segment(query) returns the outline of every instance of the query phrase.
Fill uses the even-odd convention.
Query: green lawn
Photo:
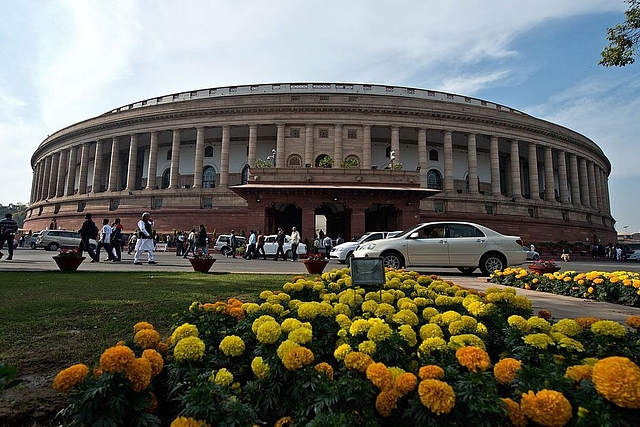
[[[134,324],[140,320],[152,323],[164,339],[170,331],[176,314],[185,311],[193,301],[210,302],[236,297],[246,301],[253,301],[265,289],[280,289],[284,283],[292,279],[292,275],[175,273],[169,272],[152,273],[124,272],[76,272],[72,274],[57,272],[1,272],[0,277],[0,362],[17,366],[22,374],[54,373],[75,363],[94,365],[103,350],[122,339],[129,338]]]

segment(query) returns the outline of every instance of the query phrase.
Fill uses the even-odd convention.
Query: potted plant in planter
[[[209,271],[216,259],[212,257],[209,253],[206,254],[200,250],[192,257],[188,258],[191,264],[194,271],[204,273],[210,272]]]
[[[357,159],[353,157],[346,157],[341,163],[341,168],[350,169],[355,169],[359,167],[359,163]]]
[[[321,274],[329,261],[323,258],[322,254],[307,254],[309,255],[301,260],[307,270],[309,274]]]
[[[333,164],[333,160],[330,156],[326,155],[325,156],[321,158],[318,164],[320,167],[327,168],[331,168]]]
[[[76,248],[70,249],[60,248],[58,256],[52,256],[60,271],[76,271],[80,265],[85,259],[86,257],[82,256],[82,253]]]
[[[560,266],[555,263],[553,259],[550,259],[545,261],[543,260],[535,261],[530,264],[528,268],[533,272],[539,274],[552,273],[560,270]]]

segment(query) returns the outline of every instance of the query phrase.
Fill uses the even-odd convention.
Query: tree
[[[612,66],[622,67],[631,64],[635,63],[635,57],[638,56],[638,47],[640,43],[640,0],[624,0],[629,4],[629,8],[625,13],[626,19],[624,23],[618,24],[615,27],[607,29],[607,39],[609,43],[603,50],[601,54],[602,60],[598,63],[607,67]]]
[[[0,205],[0,219],[5,218],[6,213],[12,213],[13,219],[17,222],[19,227],[22,228],[24,221],[26,218],[27,205],[20,203],[15,204],[11,203],[7,206]]]

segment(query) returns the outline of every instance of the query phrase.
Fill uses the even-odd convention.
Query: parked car
[[[363,243],[374,240],[387,238],[392,233],[402,233],[400,232],[395,232],[378,231],[374,232],[369,232],[365,233],[358,239],[354,241],[345,242],[334,247],[332,249],[330,253],[330,258],[338,261],[343,264],[348,263],[350,258],[353,256],[353,253],[358,246]]]
[[[214,245],[214,250],[220,251],[223,255],[227,256],[232,254],[232,249],[230,245],[230,241],[231,235],[229,234],[224,234],[218,236]],[[245,245],[246,240],[245,237],[240,236],[236,235],[237,243],[238,247]]]
[[[624,259],[627,261],[632,261],[639,262],[640,260],[640,250],[638,249],[634,249],[636,250],[630,250],[627,254],[626,258]]]
[[[41,247],[49,251],[55,251],[61,248],[71,248],[78,247],[81,242],[81,236],[78,232],[70,230],[42,230],[36,240],[36,247]],[[97,242],[93,239],[90,239],[90,245],[94,250],[97,246]]]
[[[29,248],[34,249],[36,249],[36,243],[37,239],[41,232],[35,232],[30,236],[26,236],[26,244]]]
[[[266,235],[264,248],[266,256],[275,256],[277,250],[277,246],[276,239],[277,235]],[[292,257],[290,237],[289,235],[285,235],[285,242],[283,246],[283,250],[287,259]],[[297,255],[305,255],[307,252],[307,248],[305,243],[299,243],[297,250]]]
[[[508,266],[525,263],[526,255],[522,248],[522,241],[520,237],[503,235],[482,225],[466,222],[443,222],[419,223],[394,238],[367,242],[359,245],[352,255],[357,258],[372,257],[382,257],[384,267],[400,268],[409,267],[455,267],[465,274],[470,274],[478,268],[487,276],[495,270],[502,270]]]
[[[540,260],[540,256],[538,252],[534,250],[531,250],[530,247],[524,246],[522,248],[526,255],[526,260],[529,261],[536,261]]]

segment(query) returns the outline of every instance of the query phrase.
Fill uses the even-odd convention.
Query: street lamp
[[[272,154],[265,159],[268,160],[273,160],[272,167],[275,167],[275,161],[276,149],[272,149]]]
[[[393,169],[393,163],[396,157],[395,156],[395,151],[391,151],[390,154],[390,168]]]

